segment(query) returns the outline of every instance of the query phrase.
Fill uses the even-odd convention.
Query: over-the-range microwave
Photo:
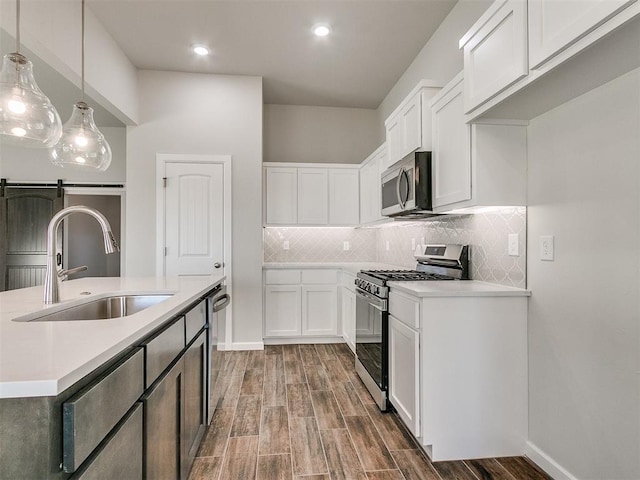
[[[432,165],[431,152],[414,152],[384,172],[381,176],[381,183],[382,215],[397,218],[424,218],[436,215],[432,211]]]

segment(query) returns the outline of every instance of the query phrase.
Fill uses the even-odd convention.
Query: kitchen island
[[[61,303],[44,306],[42,299],[42,286],[0,293],[0,471],[0,478],[68,478],[72,472],[75,478],[105,478],[109,475],[141,477],[144,463],[148,471],[151,466],[154,445],[145,439],[155,425],[160,428],[156,435],[169,434],[174,437],[178,456],[169,456],[175,464],[161,467],[176,470],[176,477],[186,478],[191,463],[189,458],[199,443],[206,423],[206,401],[202,392],[206,391],[208,357],[205,327],[210,300],[205,297],[226,279],[221,275],[203,277],[88,278],[62,283]],[[167,295],[166,299],[141,311],[124,317],[98,320],[50,321],[23,321],[43,313],[55,313],[106,295]],[[170,416],[171,402],[177,402],[180,413]],[[177,427],[170,432],[161,432],[163,425]],[[122,465],[122,469],[114,471],[114,465]],[[124,455],[128,462],[117,462]]]

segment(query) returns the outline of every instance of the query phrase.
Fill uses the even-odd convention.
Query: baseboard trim
[[[273,345],[296,344],[312,344],[335,343],[345,343],[345,340],[341,336],[313,337],[306,337],[303,336],[299,337],[264,338],[263,340],[265,345]]]
[[[234,342],[230,344],[232,345],[226,344],[226,350],[264,350],[264,342]]]
[[[573,475],[545,452],[531,442],[527,442],[525,452],[526,456],[553,478],[555,480],[578,480],[578,477]]]

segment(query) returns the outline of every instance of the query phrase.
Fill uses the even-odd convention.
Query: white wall
[[[262,342],[262,336],[262,135],[262,79],[258,77],[224,76],[153,71],[139,71],[140,125],[127,128],[127,217],[126,242],[127,248],[126,275],[155,275],[155,170],[156,154],[228,154],[232,155],[233,249],[233,280],[234,342]]]
[[[414,60],[387,95],[378,108],[379,122],[379,136],[380,144],[384,139],[384,121],[402,101],[407,94],[423,79],[433,80],[444,86],[463,69],[463,53],[458,47],[459,40],[493,2],[493,0],[459,0],[451,11]]]
[[[530,439],[531,443],[579,479],[640,479],[640,279],[640,70],[636,70],[532,120],[528,130],[529,153],[528,266],[528,286],[532,292],[529,311],[530,399]],[[539,235],[555,235],[555,262],[539,261]]]
[[[9,182],[29,181],[34,182],[54,182],[58,179],[62,179],[68,182],[124,183],[126,179],[126,129],[122,127],[100,127],[100,131],[104,134],[112,150],[112,163],[106,172],[74,170],[55,166],[50,162],[48,149],[35,149],[11,146],[0,141],[0,178],[7,178]]]
[[[81,2],[64,0],[34,0],[21,2],[21,40],[22,44],[76,85],[80,84],[81,58]],[[138,119],[137,85],[137,74],[136,69],[88,7],[86,13],[86,53],[85,76],[87,93],[125,124],[135,124]],[[0,1],[0,27],[15,36],[15,1]],[[13,51],[13,47],[8,48],[3,45],[3,51]]]
[[[307,162],[330,163],[360,163],[380,145],[376,130],[378,117],[375,109],[300,106],[286,105],[265,105],[264,116],[264,162]]]

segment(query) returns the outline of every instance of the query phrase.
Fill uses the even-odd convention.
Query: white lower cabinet
[[[333,337],[338,335],[338,320],[337,293],[338,271],[330,269],[272,269],[265,270],[264,277],[264,337],[298,337],[302,336],[317,337]]]
[[[347,344],[355,354],[355,336],[356,298],[355,292],[343,286],[341,289],[341,313],[342,335]]]
[[[488,296],[418,297],[402,292],[391,291],[389,301],[389,398],[404,423],[414,435],[433,461],[439,461],[524,455],[528,435],[527,416],[527,296]]]
[[[396,409],[399,415],[414,436],[420,436],[420,407],[419,370],[420,352],[419,348],[420,338],[420,332],[409,327],[396,318],[389,315],[389,394],[390,400]]]
[[[302,295],[302,315],[301,319],[303,336],[331,336],[337,334],[337,291],[335,285],[306,285],[301,287]]]
[[[301,334],[301,325],[300,321],[301,311],[301,287],[297,285],[265,285],[265,336],[273,336],[277,337],[286,336],[296,336]]]

